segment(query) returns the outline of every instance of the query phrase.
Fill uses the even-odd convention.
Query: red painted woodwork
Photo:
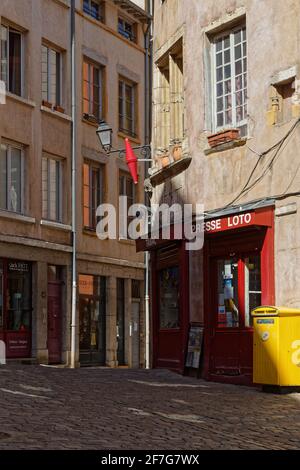
[[[53,281],[48,283],[48,342],[47,340],[48,348],[48,363],[57,363],[61,362],[62,336],[62,329],[61,320],[62,316],[61,301],[62,300],[61,296],[62,286],[60,281]]]
[[[265,208],[256,212],[252,219],[256,224],[247,228],[243,227],[237,230],[225,230],[218,233],[218,229],[213,233],[206,233],[205,239],[204,262],[205,283],[204,300],[205,309],[204,316],[205,327],[204,346],[204,362],[203,375],[206,379],[232,383],[247,384],[252,384],[253,350],[253,329],[245,327],[245,305],[244,288],[245,284],[244,271],[244,260],[248,255],[261,253],[261,288],[262,292],[261,303],[270,305],[274,304],[275,298],[274,271],[274,213],[273,208]],[[240,315],[240,324],[238,328],[219,328],[216,322],[217,302],[217,259],[226,258],[230,259],[234,256],[238,258],[238,295]]]
[[[153,251],[151,255],[152,290],[153,294],[152,298],[153,338],[153,367],[161,367],[170,369],[178,372],[183,373],[184,369],[185,349],[186,351],[189,320],[188,277],[188,252],[186,252],[184,242],[178,243],[177,255],[163,262],[160,262],[157,251]],[[159,270],[163,268],[172,266],[179,266],[180,277],[179,284],[179,313],[180,317],[179,324],[179,328],[173,329],[160,329],[160,321],[159,300],[160,296],[159,289]]]

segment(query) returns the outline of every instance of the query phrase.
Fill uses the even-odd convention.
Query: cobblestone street
[[[147,371],[138,370],[90,368],[73,370],[36,366],[10,366],[0,367],[0,417],[1,421],[0,449],[126,449],[165,450],[180,449],[299,449],[300,398],[297,394],[281,395],[264,394],[254,388],[217,384],[179,376],[170,372],[161,370]]]

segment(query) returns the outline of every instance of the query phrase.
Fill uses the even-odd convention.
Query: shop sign
[[[241,228],[249,225],[253,225],[255,222],[255,212],[250,212],[246,213],[232,215],[227,217],[209,220],[204,223],[204,231],[207,233],[211,233],[228,230]]]
[[[91,275],[79,275],[79,294],[86,295],[93,295],[94,293],[94,277]]]
[[[29,346],[29,344],[28,339],[24,338],[20,338],[10,339],[9,337],[8,342],[8,349],[11,351],[23,351],[23,350],[27,351]]]
[[[8,271],[13,272],[29,272],[29,264],[25,262],[9,262],[8,265]]]

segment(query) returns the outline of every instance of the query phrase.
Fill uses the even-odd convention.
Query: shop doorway
[[[80,348],[80,361],[81,365],[90,365],[92,364],[105,365],[106,357],[106,281],[105,277],[86,275],[79,275],[79,306],[80,328],[79,346]]]
[[[32,280],[31,269],[31,264],[25,261],[1,259],[0,262],[0,340],[4,341],[6,345],[6,352],[7,358],[27,358],[31,357],[32,313],[32,289],[31,284]]]
[[[61,363],[62,343],[62,291],[61,268],[56,266],[48,266],[48,299],[47,303],[48,315],[48,333],[47,337],[48,353],[48,360],[49,364]]]
[[[252,370],[252,346],[253,336],[251,310],[261,304],[261,266],[260,253],[250,253],[231,257],[215,258],[212,263],[212,279],[211,302],[213,313],[213,333],[211,343],[210,369],[212,374],[227,376],[251,376]]]
[[[152,300],[153,318],[153,357],[154,367],[161,367],[170,369],[182,373],[184,369],[184,362],[187,343],[187,336],[189,320],[188,297],[188,267],[187,258],[183,243],[176,242],[165,246],[153,252],[151,256],[152,264],[152,282],[154,295]]]
[[[124,279],[119,278],[117,281],[117,357],[118,365],[122,366],[126,364],[125,357],[125,284]]]
[[[244,231],[233,234],[225,234],[210,238],[207,242],[207,247],[210,255],[207,259],[207,267],[209,275],[206,281],[205,321],[206,329],[206,358],[208,370],[207,377],[212,380],[243,384],[252,384],[253,356],[253,333],[251,311],[259,305],[272,303],[274,298],[274,281],[272,273],[273,253],[272,231],[263,227],[254,230]]]

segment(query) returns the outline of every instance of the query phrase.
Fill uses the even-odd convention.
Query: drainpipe
[[[72,292],[71,315],[71,336],[70,367],[75,369],[76,349],[76,312],[77,290],[77,279],[76,256],[76,79],[75,81],[76,73],[75,46],[75,0],[71,0],[71,97],[72,119],[71,127],[72,129],[71,143],[72,151],[72,175],[71,179],[72,205]]]
[[[151,21],[150,19],[144,36],[145,42],[145,144],[149,145],[151,142],[151,130],[150,107],[151,85],[150,75],[151,71],[151,64],[149,56],[150,49]],[[146,369],[150,369],[150,260],[149,253],[147,250],[145,253],[145,321],[145,365]],[[145,172],[147,177],[149,167],[148,162],[145,165]],[[146,205],[148,205],[147,196],[145,194],[145,199]],[[148,3],[148,14],[151,6]]]

